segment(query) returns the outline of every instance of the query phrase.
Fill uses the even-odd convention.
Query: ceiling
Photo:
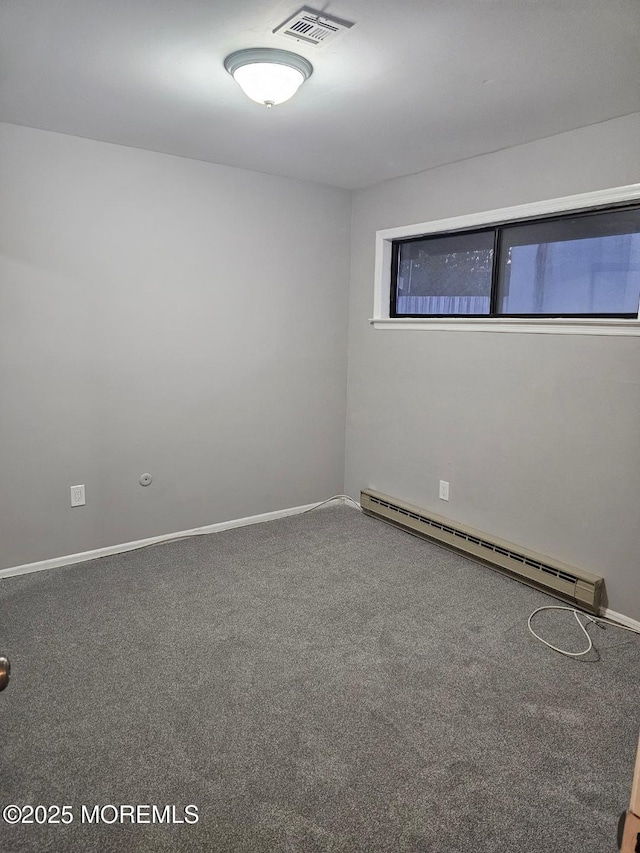
[[[318,48],[293,42],[271,32],[304,4],[295,0],[0,0],[0,120],[7,122],[353,189],[639,111],[640,107],[640,3],[636,0],[330,0],[308,5],[356,24],[334,41]],[[269,110],[249,101],[223,67],[223,59],[236,49],[265,46],[294,50],[313,62],[314,73],[291,101]]]

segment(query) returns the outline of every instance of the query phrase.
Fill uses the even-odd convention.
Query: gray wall
[[[343,488],[350,197],[347,191],[4,124],[0,130],[0,566],[2,568],[325,499]],[[69,486],[86,483],[87,506],[70,509]],[[147,470],[156,478],[149,489],[138,486],[138,476]]]
[[[322,499],[343,489],[350,194],[336,189],[8,125],[0,127],[0,568],[45,559]],[[629,338],[384,331],[371,329],[375,230],[640,181],[640,114],[361,190],[353,196],[346,477],[350,494],[368,485],[606,576],[611,608],[640,619],[638,507],[640,503],[640,341]],[[87,485],[87,507],[70,509],[69,485]],[[451,502],[437,500],[438,479],[451,482]],[[156,477],[148,490],[137,485],[143,470]]]
[[[355,495],[361,487],[373,488],[605,576],[611,608],[640,620],[640,338],[375,330],[367,322],[372,315],[375,230],[640,182],[640,114],[623,118],[383,184],[354,194],[353,204],[346,477],[346,490]],[[451,482],[450,503],[438,500],[438,479]]]

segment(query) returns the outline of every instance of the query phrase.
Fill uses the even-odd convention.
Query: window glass
[[[394,246],[390,317],[443,316],[638,317],[640,297],[640,206],[634,206],[583,211],[525,222],[505,223],[472,231],[433,235],[396,241]]]
[[[600,316],[611,314],[637,313],[640,294],[640,210],[632,209],[565,218],[502,228],[497,300],[497,314],[558,315],[584,314]]]
[[[399,243],[397,247],[398,252],[395,303],[392,307],[392,315],[486,315],[490,312],[494,230],[462,234],[431,237]]]

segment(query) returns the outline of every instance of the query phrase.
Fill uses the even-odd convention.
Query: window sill
[[[435,331],[454,331],[504,333],[550,334],[639,336],[640,336],[640,319],[576,319],[566,318],[548,319],[526,318],[452,318],[374,318],[369,321],[376,329],[395,329]]]

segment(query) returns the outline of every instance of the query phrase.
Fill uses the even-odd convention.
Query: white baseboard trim
[[[61,567],[142,548],[156,544],[193,536],[209,534],[231,529],[265,522],[302,513],[318,506],[318,503],[309,504],[218,523],[196,528],[115,545],[84,552],[7,568],[0,570],[0,580],[4,578]],[[343,496],[337,496],[328,500],[326,504],[334,503],[344,505],[346,502]]]
[[[619,623],[625,626],[640,632],[640,621],[631,618],[625,615],[607,608],[602,608],[599,614],[603,617]]]

